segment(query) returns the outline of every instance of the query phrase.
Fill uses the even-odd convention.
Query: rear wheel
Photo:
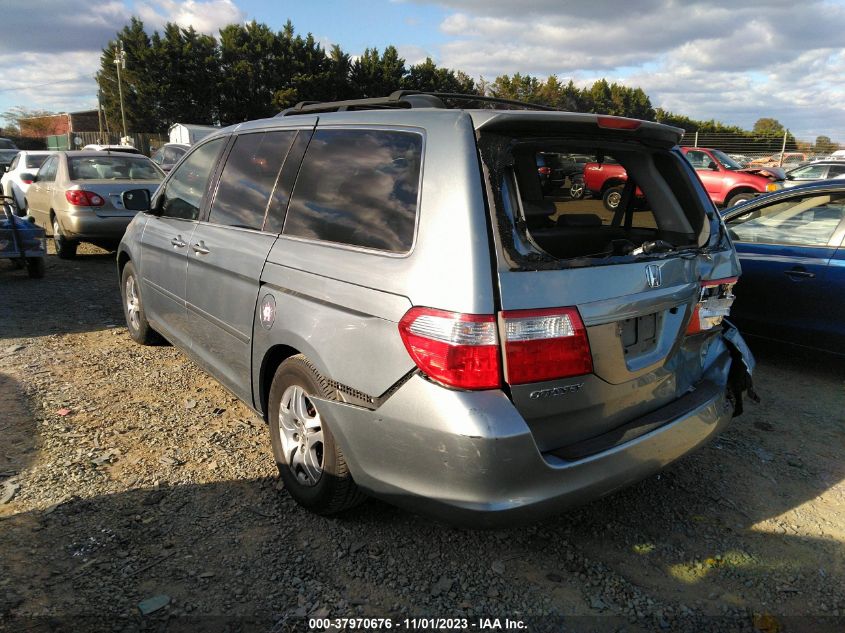
[[[296,355],[284,361],[277,370],[270,389],[268,411],[272,448],[282,480],[291,497],[304,507],[316,513],[324,515],[336,514],[361,503],[365,498],[352,479],[341,450],[313,403],[312,397],[326,398],[330,397],[330,387],[303,355]]]
[[[78,242],[69,239],[62,235],[59,223],[55,215],[52,220],[53,236],[54,243],[57,256],[62,259],[73,259],[76,255]]]
[[[43,278],[45,273],[45,262],[43,257],[28,257],[26,260],[26,266],[29,277],[34,278]]]
[[[569,191],[571,199],[576,200],[580,199],[584,197],[584,183],[582,179],[573,179]]]

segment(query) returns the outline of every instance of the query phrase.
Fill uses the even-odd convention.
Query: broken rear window
[[[700,244],[706,213],[695,186],[701,186],[684,171],[683,159],[668,150],[649,148],[635,144],[607,143],[597,147],[555,139],[546,141],[513,139],[488,145],[481,139],[482,156],[494,181],[494,197],[499,197],[498,221],[509,237],[502,244],[510,248],[513,259],[593,260],[585,263],[612,263],[613,258],[650,253],[664,253]]]

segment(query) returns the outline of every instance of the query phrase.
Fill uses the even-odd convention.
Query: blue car
[[[845,185],[845,181],[828,181],[793,188],[762,196],[726,210],[724,219],[741,261],[742,275],[735,289],[736,299],[730,315],[744,333],[845,355]]]

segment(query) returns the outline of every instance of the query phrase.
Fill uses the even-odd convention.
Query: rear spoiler
[[[685,131],[683,129],[648,121],[604,115],[562,112],[524,111],[476,111],[471,114],[477,133],[492,133],[541,138],[564,136],[617,140],[628,138],[653,146],[671,148],[679,143]]]

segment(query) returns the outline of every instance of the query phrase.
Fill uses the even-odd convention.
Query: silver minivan
[[[302,505],[321,514],[339,513],[370,495],[454,522],[483,526],[535,519],[611,492],[653,473],[712,439],[741,410],[754,360],[727,317],[740,270],[733,244],[693,169],[676,149],[683,130],[649,122],[607,116],[526,109],[460,109],[462,97],[400,92],[382,99],[299,105],[274,118],[227,127],[193,146],[151,198],[144,189],[125,193],[124,206],[141,211],[128,227],[117,255],[128,332],[141,344],[161,336],[177,346],[267,420],[275,458],[288,493]],[[584,155],[593,161],[616,160],[630,175],[619,206],[611,213],[596,199],[543,190],[536,155],[550,152]]]

